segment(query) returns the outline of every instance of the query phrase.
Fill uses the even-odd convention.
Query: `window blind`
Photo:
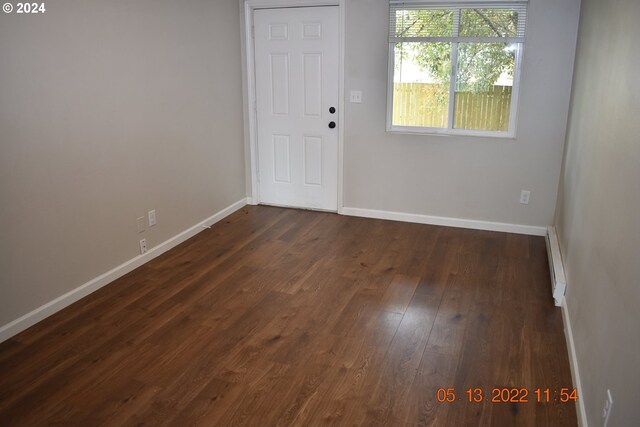
[[[527,6],[526,1],[494,2],[465,2],[457,1],[441,2],[419,1],[401,1],[391,0],[389,10],[389,43],[402,42],[429,41],[434,42],[497,42],[520,43],[524,42]]]

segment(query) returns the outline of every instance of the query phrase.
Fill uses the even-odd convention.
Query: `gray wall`
[[[387,38],[388,2],[376,0],[347,0],[346,5],[346,51],[345,90],[363,89],[363,104],[346,104],[344,201],[346,207],[352,207],[540,226],[550,225],[553,220],[569,102],[580,0],[530,0],[527,38],[525,48],[517,136],[516,140],[469,137],[397,135],[385,132],[388,46]],[[519,205],[520,189],[532,190],[530,205]]]
[[[640,279],[640,87],[638,80],[640,65],[640,27],[636,19],[640,16],[640,2],[633,0],[607,2],[600,0],[584,0],[583,4],[575,69],[574,87],[556,221],[567,275],[568,287],[566,299],[573,332],[589,425],[602,425],[601,413],[607,387],[612,390],[614,403],[610,427],[637,425],[640,418]]]
[[[238,0],[194,1],[145,0],[129,1],[84,1],[60,0],[46,3],[47,11],[42,15],[0,15],[0,326],[9,322],[139,254],[136,218],[152,208],[157,210],[158,225],[144,232],[151,248],[245,196],[239,15]]]

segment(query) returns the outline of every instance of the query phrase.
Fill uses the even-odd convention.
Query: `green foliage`
[[[454,15],[452,10],[406,10],[397,12],[396,29],[396,36],[401,37],[411,36],[420,37],[512,37],[516,35],[518,19],[517,13],[507,9],[462,9],[460,15],[459,35],[453,34],[454,28],[453,23]],[[498,42],[494,43],[459,43],[456,87],[457,91],[486,92],[491,88],[503,72],[513,73],[515,62],[515,50],[510,47],[508,43]],[[451,43],[440,42],[418,43],[406,43],[398,43],[397,48],[402,58],[411,58],[440,83],[450,82],[451,66]]]
[[[487,92],[492,87],[503,72],[513,73],[513,69],[515,62],[515,55],[514,51],[508,49],[506,43],[460,43],[458,51],[458,63],[456,85],[457,91]]]

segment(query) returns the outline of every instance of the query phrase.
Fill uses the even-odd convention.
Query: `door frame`
[[[253,37],[253,13],[255,9],[330,6],[337,6],[339,10],[339,77],[338,88],[339,92],[338,105],[338,117],[337,212],[341,214],[343,210],[344,142],[344,110],[345,106],[344,93],[345,35],[345,0],[240,0],[243,4],[244,12],[241,24],[244,30],[242,42],[243,58],[243,74],[245,147],[246,166],[250,172],[247,177],[250,184],[248,203],[254,205],[258,204],[260,199],[258,175],[257,107],[255,65],[255,45]]]

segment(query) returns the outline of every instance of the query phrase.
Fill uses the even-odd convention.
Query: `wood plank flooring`
[[[124,426],[135,425],[172,426],[323,426],[576,426],[575,403],[536,403],[535,388],[557,391],[572,384],[560,310],[552,305],[544,238],[402,223],[270,207],[246,207],[176,248],[0,345],[0,426]],[[494,387],[516,387],[529,389],[529,403],[491,403]],[[454,387],[458,401],[438,403],[436,390]],[[478,403],[468,401],[467,388],[482,388],[485,399]]]

